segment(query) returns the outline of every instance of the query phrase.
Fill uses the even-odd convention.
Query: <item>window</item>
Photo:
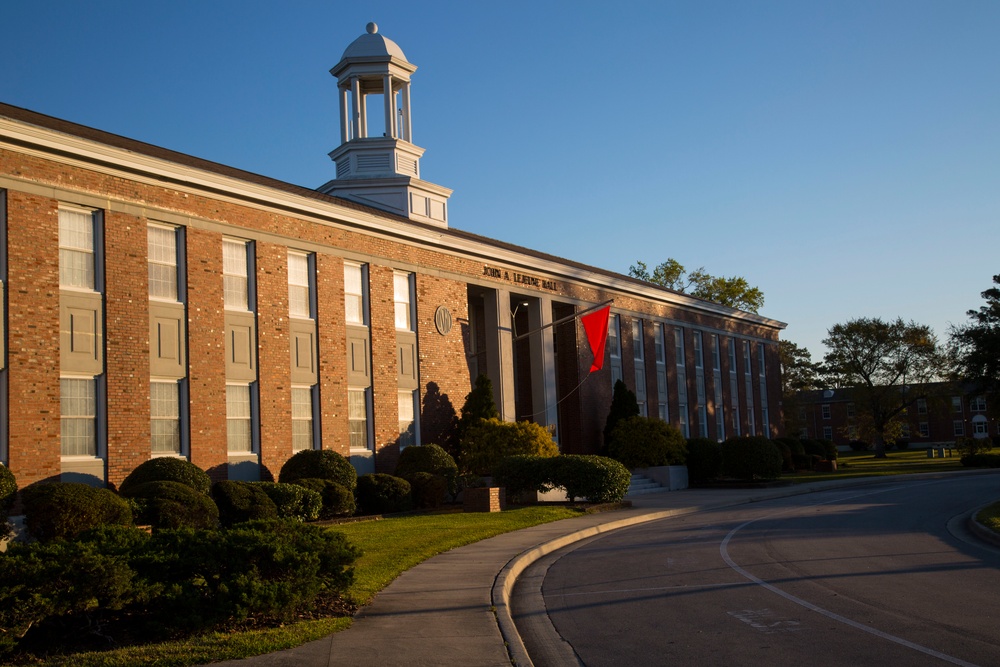
[[[917,410],[919,415],[923,415],[927,414],[927,403],[926,399],[917,399]]]
[[[73,209],[60,208],[58,217],[59,229],[59,252],[60,286],[92,290],[96,290],[95,263],[95,243],[94,216],[93,212]]]
[[[418,414],[416,410],[417,392],[400,390],[398,393],[398,411],[399,445],[401,449],[409,446],[418,444],[417,440],[416,423],[416,415]]]
[[[367,324],[367,319],[365,279],[365,266],[344,263],[345,278],[344,282],[345,298],[345,318],[347,323],[363,325]]]
[[[176,381],[165,382],[153,381],[150,386],[151,446],[152,454],[181,454],[181,439],[179,385]]]
[[[314,448],[313,423],[313,392],[311,387],[291,387],[292,446],[294,451]]]
[[[61,454],[65,456],[97,456],[96,417],[97,413],[96,382],[94,378],[60,378]]]
[[[289,302],[289,317],[308,319],[312,317],[311,298],[311,280],[310,259],[309,255],[300,252],[288,251],[288,280]]]
[[[964,436],[965,434],[964,421],[960,420],[953,420],[953,435],[958,436]]]
[[[710,339],[711,346],[714,396],[714,411],[715,415],[716,439],[721,442],[726,438],[725,428],[723,390],[721,367],[721,353],[719,337],[713,334]]]
[[[744,375],[746,394],[746,405],[748,420],[748,435],[757,435],[754,407],[752,376],[751,351],[751,345],[750,341],[744,341],[743,345],[744,361]]]
[[[974,435],[988,435],[988,422],[984,419],[980,420],[973,420],[973,431]]]
[[[393,278],[394,307],[395,317],[395,328],[398,330],[413,331],[412,301],[411,297],[413,288],[412,279],[414,274],[408,273],[394,273]]]
[[[986,401],[985,397],[981,396],[976,396],[971,400],[970,405],[970,410],[973,412],[986,412]]]
[[[152,225],[148,225],[147,231],[149,294],[150,298],[171,301],[178,301],[177,240],[177,233],[175,228]]]
[[[632,319],[632,329],[635,375],[636,397],[641,416],[645,417],[648,416],[644,352],[643,325],[642,321],[637,319]]]
[[[348,389],[348,409],[349,437],[351,449],[369,449],[368,425],[368,403],[367,396],[369,392],[365,389]]]
[[[901,424],[901,437],[906,440],[910,439],[911,435],[910,425],[907,421]]]
[[[822,404],[821,408],[822,414],[822,419],[831,419],[831,406],[828,404]]]
[[[240,453],[252,452],[251,417],[250,385],[246,384],[237,385],[231,384],[226,386],[227,392],[227,433],[228,451]]]
[[[696,330],[693,334],[693,348],[695,364],[696,396],[696,405],[698,424],[698,432],[700,437],[704,438],[708,438],[707,400],[704,370],[703,339],[702,332]]]
[[[736,342],[734,338],[728,337],[728,354],[730,381],[731,409],[733,432],[735,436],[741,436],[741,425],[740,408],[738,386],[739,388],[736,349]]]
[[[855,402],[848,402],[846,406],[846,412],[848,418],[855,418],[856,414],[855,407]]]
[[[929,438],[929,426],[928,422],[919,422],[918,426],[918,430],[921,438]]]
[[[770,428],[766,368],[766,364],[765,347],[763,343],[758,343],[757,349],[758,353],[758,373],[759,391],[761,410],[760,409],[762,433],[766,437],[771,437]]]
[[[962,400],[960,396],[953,396],[951,399],[953,413],[959,413],[963,413]]]
[[[657,322],[654,326],[654,347],[657,389],[658,415],[661,420],[666,422],[669,421],[669,414],[667,388],[667,379],[664,334],[665,336],[665,327]]]
[[[609,329],[606,344],[609,354],[611,364],[612,386],[618,381],[623,379],[623,374],[621,360],[621,348],[619,332],[619,317],[616,313],[609,316]]]
[[[678,395],[678,403],[679,423],[681,431],[685,438],[690,438],[690,431],[688,419],[688,402],[686,372],[686,359],[684,341],[684,330],[681,328],[675,328],[675,350],[677,371]]]
[[[250,309],[248,267],[248,247],[246,241],[223,239],[223,269],[224,303],[226,309],[249,311]]]
[[[832,426],[823,426],[823,439],[833,441],[833,430]]]

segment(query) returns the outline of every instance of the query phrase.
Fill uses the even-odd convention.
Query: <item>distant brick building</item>
[[[643,411],[710,438],[749,433],[778,434],[781,422],[777,341],[783,323],[662,289],[625,276],[454,229],[447,214],[448,189],[420,180],[420,148],[412,143],[409,95],[412,66],[400,49],[373,29],[350,45],[333,72],[340,92],[341,145],[331,153],[337,177],[314,191],[11,106],[0,105],[0,282],[3,292],[0,385],[0,459],[24,484],[57,479],[117,484],[138,464],[154,456],[183,456],[218,478],[267,479],[299,448],[330,448],[347,455],[360,471],[392,471],[401,446],[444,439],[476,375],[491,377],[498,407],[505,420],[529,419],[551,427],[563,452],[597,452],[615,378],[622,378],[638,394]],[[543,327],[607,300],[613,301],[604,369],[588,376],[591,360],[584,330],[572,323]],[[367,104],[381,97],[383,114]],[[513,333],[538,332],[518,341]]]
[[[960,437],[990,437],[996,439],[1000,434],[999,412],[988,403],[986,397],[970,391],[969,387],[949,382],[922,384],[909,390],[927,396],[917,400],[900,419],[903,430],[903,437],[913,447],[943,443],[952,443]],[[850,441],[858,438],[859,408],[849,388],[798,392],[788,408],[796,414],[786,414],[786,422],[790,435],[831,440],[838,445],[847,445]]]

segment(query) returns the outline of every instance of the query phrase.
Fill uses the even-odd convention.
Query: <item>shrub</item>
[[[461,448],[461,443],[470,429],[482,420],[495,419],[500,419],[500,414],[496,406],[491,379],[486,374],[481,374],[475,380],[474,387],[465,398],[456,427],[455,441]]]
[[[801,470],[814,470],[813,455],[803,454],[793,454],[792,457],[794,470],[800,471]]]
[[[965,437],[956,439],[955,448],[961,456],[974,455],[987,452],[992,449],[992,441],[988,436],[983,438]]]
[[[723,475],[739,479],[749,480],[760,479],[774,479],[779,477],[781,472],[782,457],[779,451],[769,439],[759,436],[730,438],[721,444]]]
[[[352,491],[356,488],[357,472],[347,459],[338,453],[331,450],[302,450],[294,455],[283,465],[279,474],[279,483],[292,483],[300,479],[313,478],[327,479],[337,483]]]
[[[218,507],[220,523],[225,527],[230,527],[236,524],[257,520],[273,520],[278,518],[278,508],[259,484],[253,483],[227,480],[216,482],[212,487],[212,495]]]
[[[132,513],[127,503],[116,494],[106,489],[98,489],[81,483],[57,482],[32,485],[22,491],[22,496],[26,526],[31,535],[42,542],[60,538],[70,539],[89,529],[103,525],[132,525]]]
[[[823,447],[824,452],[823,456],[825,460],[833,461],[838,459],[839,452],[835,443],[830,440],[820,439],[816,441]],[[901,449],[905,449],[906,445],[905,444],[899,447]]]
[[[491,473],[496,463],[505,458],[516,455],[551,456],[558,456],[558,450],[549,431],[543,426],[530,422],[504,422],[497,419],[490,419],[481,421],[470,428],[462,442],[462,454],[461,463],[463,468],[476,475],[487,475]]]
[[[353,515],[356,508],[354,493],[342,485],[330,480],[315,478],[297,479],[294,484],[320,494],[321,502],[321,508],[318,518],[325,520]]]
[[[819,456],[822,458],[826,458],[826,450],[823,444],[817,440],[809,439],[802,439],[801,442],[802,442],[805,454]]]
[[[156,481],[171,481],[186,485],[205,495],[210,494],[211,480],[207,473],[197,466],[184,459],[172,457],[158,457],[146,461],[135,468],[120,485],[119,492],[125,495],[129,495],[129,489],[140,484]]]
[[[440,507],[448,490],[448,481],[442,476],[427,472],[414,472],[407,480],[411,486],[411,495],[415,506],[422,509],[435,509]]]
[[[410,446],[403,449],[396,467],[394,475],[412,481],[411,477],[416,473],[423,472],[443,477],[446,482],[446,492],[453,494],[458,492],[458,468],[453,457],[437,444],[429,444],[419,446]]]
[[[530,494],[550,490],[554,470],[553,463],[563,457],[546,457],[518,455],[506,458],[498,462],[493,471],[493,480],[496,485],[505,487],[508,500],[513,502],[517,500],[524,501]]]
[[[870,443],[860,440],[855,439],[849,442],[849,447],[854,451],[861,452],[865,451],[869,451],[872,449],[872,445]]]
[[[689,481],[698,482],[712,480],[720,476],[722,465],[722,455],[719,443],[705,438],[692,438],[687,441],[687,462]]]
[[[640,415],[640,411],[635,394],[629,390],[622,380],[618,380],[614,383],[612,400],[603,433],[605,446],[610,445],[614,429],[621,420]]]
[[[1000,454],[986,453],[979,453],[975,454],[967,454],[961,457],[961,464],[966,467],[1000,468]]]
[[[214,501],[209,497],[184,484],[171,481],[152,481],[128,487],[128,499],[135,501],[137,523],[151,526],[158,529],[186,527],[200,529],[215,529],[219,524],[219,511]]]
[[[894,445],[896,449],[900,451],[904,451],[908,449],[911,443],[908,439],[901,438],[894,441]]]
[[[5,466],[0,463],[0,520],[4,520],[16,501],[17,493],[18,489],[15,477],[11,471]]]
[[[677,428],[661,420],[639,416],[632,416],[619,421],[612,433],[608,448],[609,456],[619,461],[630,469],[672,465],[684,465],[686,457],[686,445],[684,437]]]
[[[301,521],[314,520],[319,517],[323,501],[320,493],[297,484],[265,482],[253,482],[252,484],[262,489],[276,506],[279,518],[286,518]]]
[[[777,447],[782,456],[782,471],[793,471],[795,470],[792,451],[790,445],[784,439],[780,438],[772,440],[773,444]]]
[[[401,478],[382,473],[365,474],[358,478],[357,493],[357,502],[362,513],[367,514],[384,514],[402,512],[412,509],[411,487],[410,483]]]
[[[596,503],[619,502],[627,492],[631,481],[631,473],[623,464],[611,458],[593,455],[562,455],[552,459],[552,485],[565,488],[569,499],[584,498]]]

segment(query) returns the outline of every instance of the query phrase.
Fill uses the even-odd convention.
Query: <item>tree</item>
[[[851,388],[857,411],[871,420],[876,458],[885,458],[886,436],[892,422],[919,399],[927,397],[921,386],[934,379],[940,374],[942,359],[935,336],[929,327],[900,319],[889,322],[876,318],[859,318],[831,327],[823,343],[830,350],[825,357],[825,373],[837,386]]]
[[[461,409],[461,415],[457,422],[456,431],[452,449],[449,453],[456,457],[462,439],[471,427],[477,424],[480,420],[493,419],[499,419],[500,415],[495,402],[492,383],[489,377],[483,373],[476,378],[474,388],[465,396],[465,401]]]
[[[689,293],[693,296],[734,308],[756,313],[764,306],[764,296],[760,289],[750,286],[746,279],[741,277],[718,277],[708,274],[702,266],[688,273],[684,266],[671,257],[656,266],[651,273],[644,262],[640,261],[629,267],[629,275],[635,278],[656,284],[667,289],[683,293]]]
[[[625,384],[622,380],[618,380],[614,383],[612,400],[603,435],[605,448],[610,444],[613,431],[619,422],[633,416],[640,416],[640,409],[638,405],[636,396]]]
[[[783,410],[786,433],[798,434],[802,425],[799,417],[798,392],[814,390],[820,388],[820,382],[821,364],[813,362],[807,348],[801,347],[791,341],[781,340],[778,347],[781,372],[781,378]]]
[[[992,280],[995,286],[980,293],[987,303],[976,310],[968,310],[967,314],[971,321],[964,325],[950,328],[950,351],[954,362],[955,370],[960,379],[974,382],[977,390],[995,394],[1000,393],[1000,275],[995,275]]]

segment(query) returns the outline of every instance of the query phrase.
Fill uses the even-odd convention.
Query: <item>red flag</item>
[[[589,344],[594,357],[590,372],[598,371],[603,367],[605,345],[608,333],[608,324],[610,312],[610,305],[580,318],[584,326]]]

